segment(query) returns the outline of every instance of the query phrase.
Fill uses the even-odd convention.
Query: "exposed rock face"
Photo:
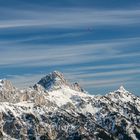
[[[76,91],[82,92],[86,92],[85,91],[78,83],[75,83],[71,85],[71,88]]]
[[[7,80],[0,80],[0,90],[7,90],[5,91],[10,92],[14,90],[14,88],[11,82]]]
[[[46,90],[50,91],[60,89],[64,87],[68,87],[74,90],[81,92],[85,92],[83,88],[81,88],[79,84],[77,82],[73,84],[68,83],[68,82],[64,77],[64,76],[61,72],[55,71],[46,76],[41,79],[34,87],[38,87],[40,85],[46,89]]]
[[[1,81],[0,88],[0,92],[1,96],[0,101],[0,139],[9,140],[15,139],[28,140],[140,140],[140,98],[134,95],[126,90],[122,86],[117,90],[106,95],[102,96],[96,96],[87,94],[79,85],[78,83],[73,84],[69,84],[61,73],[56,71],[41,79],[34,87],[21,90],[14,88],[10,82]]]
[[[42,86],[47,90],[52,90],[61,88],[63,86],[68,86],[69,84],[65,79],[62,73],[58,72],[59,71],[55,71],[53,72],[41,79],[38,83],[38,84]]]
[[[15,88],[10,81],[6,80],[0,80],[0,102],[4,102],[9,100],[10,101],[14,102],[16,99],[12,97],[16,96],[16,91],[15,93],[16,89]]]
[[[46,101],[44,96],[42,95],[36,95],[34,100],[35,104],[39,106],[47,104],[46,103]]]

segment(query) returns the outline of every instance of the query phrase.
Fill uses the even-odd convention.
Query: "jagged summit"
[[[110,94],[114,94],[112,95],[117,94],[129,94],[127,93],[132,94],[130,92],[125,89],[123,85],[121,85],[118,89],[109,93]]]
[[[124,86],[121,85],[119,89],[117,90],[124,92],[126,92],[126,88],[125,90]]]
[[[114,102],[118,104],[122,102],[123,103],[125,104],[127,102],[133,103],[137,98],[135,95],[128,91],[122,86],[121,85],[119,89],[109,93],[110,94],[106,94],[106,97],[108,97]]]
[[[62,73],[58,71],[55,71],[51,73],[42,78],[41,79],[37,84],[42,86],[43,87],[47,90],[49,91],[50,90],[54,90],[59,89],[63,87],[68,87],[76,91],[85,92],[85,90],[76,82],[72,84],[67,81]]]
[[[69,85],[67,81],[64,77],[62,73],[57,71],[55,71],[51,73],[42,78],[38,83],[38,84],[42,86],[47,90],[57,89],[63,87],[61,86],[66,86],[67,85],[68,86]]]
[[[128,92],[124,87],[122,84],[117,91],[114,92],[117,93],[128,93]]]

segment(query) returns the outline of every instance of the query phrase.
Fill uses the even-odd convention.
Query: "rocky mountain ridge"
[[[99,95],[91,95],[86,92],[78,83],[70,84],[64,77],[62,73],[54,71],[41,79],[39,82],[32,87],[25,89],[20,90],[12,85],[10,81],[4,80],[0,80],[0,138],[6,140],[12,140],[16,139],[27,140],[140,140],[140,97],[134,95],[128,91],[122,86],[117,90],[103,96]]]

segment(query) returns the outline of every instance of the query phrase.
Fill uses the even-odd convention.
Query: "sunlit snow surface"
[[[102,128],[109,132],[114,133],[116,132],[116,125],[120,127],[123,119],[127,124],[127,128],[122,128],[127,130],[128,135],[130,135],[134,139],[138,139],[133,132],[136,126],[140,126],[140,98],[127,91],[122,85],[119,89],[104,96],[98,95],[91,95],[84,91],[83,92],[74,90],[72,86],[69,86],[69,84],[65,84],[65,79],[63,82],[59,79],[60,84],[54,83],[52,84],[57,84],[57,88],[51,84],[51,90],[46,89],[42,86],[37,84],[36,86],[25,89],[20,90],[13,87],[10,82],[6,81],[0,81],[0,85],[2,88],[0,92],[1,99],[0,106],[0,112],[9,115],[9,113],[16,118],[20,119],[20,121],[29,127],[30,125],[28,121],[23,120],[23,116],[26,114],[32,114],[38,118],[40,124],[45,125],[42,120],[41,115],[47,116],[49,118],[51,112],[52,115],[69,113],[75,117],[77,117],[81,114],[86,116],[90,120],[92,116],[92,121],[97,124]],[[5,137],[11,139],[8,134],[4,133],[3,134]],[[70,127],[74,129],[76,126],[69,124],[69,128]],[[52,126],[55,125],[56,128],[58,124],[53,123]],[[133,117],[133,123],[131,120]],[[55,81],[57,82],[57,77]]]

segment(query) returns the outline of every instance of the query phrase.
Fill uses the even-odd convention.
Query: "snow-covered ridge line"
[[[2,127],[0,127],[0,138],[9,140],[16,139],[31,139],[42,140],[46,139],[53,140],[65,139],[72,140],[86,139],[93,140],[91,139],[112,140],[127,140],[125,139],[139,140],[140,132],[140,98],[134,95],[128,91],[122,86],[117,90],[108,94],[104,95],[91,95],[86,92],[78,83],[71,84],[64,78],[63,74],[57,71],[54,71],[44,77],[36,84],[32,87],[20,90],[20,89],[14,87],[10,81],[4,80],[0,80],[0,123]]]

